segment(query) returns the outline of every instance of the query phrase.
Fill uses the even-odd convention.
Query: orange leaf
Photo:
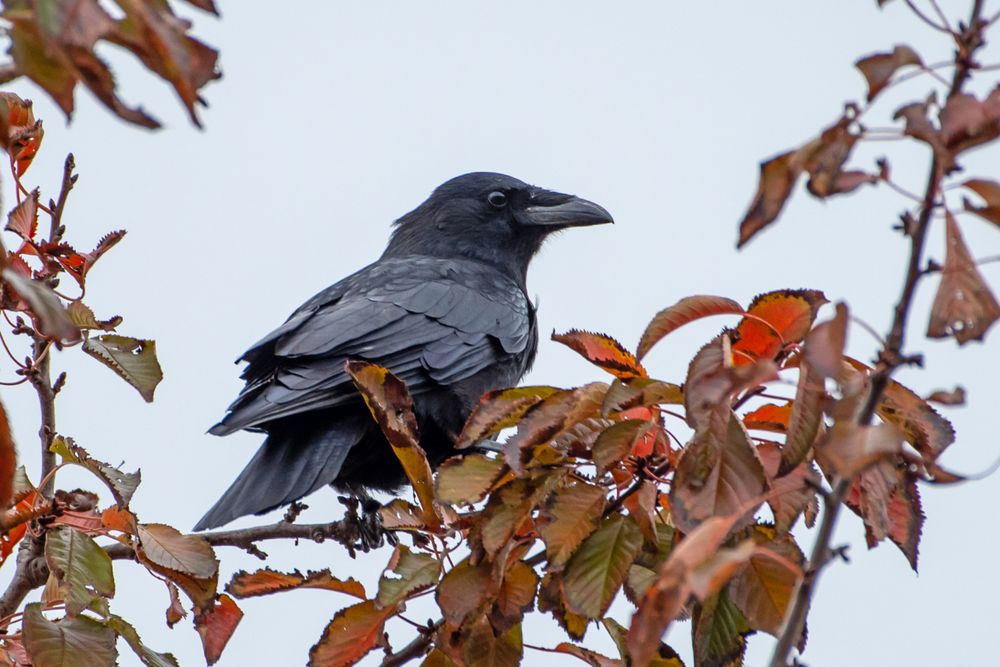
[[[683,298],[675,304],[657,313],[647,326],[640,339],[637,349],[637,358],[643,358],[654,345],[668,334],[689,323],[708,316],[723,314],[745,314],[741,305],[729,298],[709,295],[696,295]]]
[[[752,430],[759,430],[782,433],[787,431],[793,403],[789,402],[782,406],[770,403],[761,406],[743,416],[743,421],[746,428]]]
[[[751,303],[747,311],[749,316],[742,319],[737,328],[738,339],[732,345],[736,364],[749,363],[749,359],[775,359],[786,344],[801,342],[811,328],[819,308],[828,301],[820,290],[780,290],[759,295]]]
[[[619,378],[624,379],[636,377],[646,377],[647,373],[638,360],[615,339],[604,334],[584,331],[574,329],[564,334],[552,334],[552,340],[566,345],[591,362]]]
[[[226,586],[226,591],[238,598],[244,598],[263,595],[300,588],[324,589],[344,593],[362,599],[366,598],[364,587],[354,579],[341,580],[333,576],[328,569],[317,571],[310,571],[304,576],[297,569],[290,573],[279,572],[268,568],[263,568],[251,573],[242,570],[234,574],[231,580]]]
[[[212,609],[204,610],[196,609],[194,621],[195,627],[202,640],[205,657],[208,665],[213,665],[218,661],[225,647],[243,616],[243,613],[229,595],[221,594]]]

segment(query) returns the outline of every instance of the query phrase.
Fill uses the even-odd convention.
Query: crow
[[[265,432],[268,436],[244,470],[194,529],[215,528],[247,514],[261,514],[295,501],[328,484],[362,498],[371,490],[394,491],[405,482],[405,473],[345,370],[345,361],[359,358],[384,366],[406,383],[413,397],[421,444],[432,466],[455,454],[454,442],[469,414],[486,391],[515,385],[533,364],[537,346],[536,311],[525,290],[528,264],[549,234],[571,227],[612,223],[611,215],[599,205],[577,197],[532,186],[507,175],[483,172],[460,175],[437,187],[425,202],[396,221],[385,251],[378,260],[315,295],[292,313],[286,322],[256,343],[237,360],[248,362],[241,376],[247,383],[224,416],[209,432],[221,436],[240,430]]]

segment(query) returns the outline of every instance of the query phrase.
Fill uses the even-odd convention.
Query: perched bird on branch
[[[369,489],[394,490],[406,480],[403,470],[345,370],[345,360],[362,359],[384,366],[406,383],[413,397],[422,445],[432,466],[456,452],[452,446],[467,417],[485,391],[515,385],[532,365],[538,343],[534,308],[526,293],[527,265],[550,233],[571,227],[609,223],[613,221],[606,209],[581,198],[532,186],[509,176],[493,173],[471,173],[451,179],[437,188],[425,202],[396,221],[386,250],[378,260],[313,296],[276,329],[243,353],[245,387],[210,433],[223,436],[242,429],[267,433],[265,441],[241,474],[196,526],[196,531],[216,527],[248,514],[260,514],[297,500],[328,484],[356,495]]]

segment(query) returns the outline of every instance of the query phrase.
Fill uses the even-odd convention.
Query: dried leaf
[[[953,406],[960,406],[965,404],[966,400],[966,391],[963,386],[958,385],[951,390],[938,390],[931,393],[925,400],[935,402],[942,405]]]
[[[155,652],[143,644],[135,628],[129,623],[119,616],[112,614],[106,623],[117,635],[124,639],[146,667],[179,667],[177,660],[172,654]]]
[[[947,212],[946,225],[947,250],[940,283],[932,306],[927,336],[933,338],[954,336],[960,345],[972,340],[982,340],[990,327],[1000,316],[1000,306],[979,271],[963,239],[958,225],[953,216]]]
[[[774,515],[776,527],[779,533],[788,532],[799,518],[816,500],[816,490],[820,482],[819,474],[812,463],[802,463],[787,474],[778,478],[778,471],[781,460],[781,450],[776,443],[764,443],[758,446],[757,451],[772,487],[768,499],[768,503]],[[807,516],[807,525],[812,525]]]
[[[874,426],[863,426],[850,422],[836,422],[829,431],[827,437],[817,446],[816,455],[822,468],[844,478],[850,478],[877,462],[888,458],[901,452],[902,437],[899,431],[889,424]]]
[[[774,221],[779,215],[791,193],[804,167],[804,162],[799,149],[787,152],[760,163],[760,174],[758,188],[753,200],[739,226],[739,239],[737,247],[741,247],[760,231]]]
[[[300,588],[324,589],[344,593],[363,600],[367,597],[363,585],[353,578],[342,580],[333,576],[329,569],[310,571],[304,576],[297,569],[289,573],[278,572],[269,568],[262,568],[252,573],[241,571],[235,573],[226,587],[227,592],[239,599],[270,594]]]
[[[905,45],[896,45],[892,52],[882,53],[876,53],[858,60],[855,64],[865,78],[868,85],[867,101],[871,102],[889,83],[892,77],[900,68],[909,65],[922,67],[923,63],[919,55],[911,48]]]
[[[482,607],[491,595],[495,595],[498,584],[493,578],[488,563],[471,564],[467,557],[444,575],[436,591],[436,600],[447,622],[457,626],[463,624],[467,617]]]
[[[2,276],[7,288],[13,288],[16,292],[29,306],[40,333],[50,338],[70,343],[80,341],[80,332],[70,319],[63,304],[50,288],[41,282],[27,278],[11,268],[3,268]]]
[[[755,525],[750,533],[753,543],[767,551],[756,551],[732,580],[728,589],[728,597],[743,613],[750,627],[778,636],[801,573],[792,569],[769,554],[775,554],[801,569],[806,560],[790,533],[780,533],[770,526]]]
[[[17,471],[17,452],[13,441],[9,422],[5,407],[0,402],[0,510],[9,508],[14,500],[14,482]],[[3,555],[0,559],[0,565],[7,556]]]
[[[458,449],[466,448],[506,428],[516,425],[523,415],[538,403],[561,390],[554,387],[541,386],[539,387],[521,387],[490,391],[482,396],[479,404],[470,415],[455,445]]]
[[[1000,134],[1000,104],[995,108],[991,105],[978,100],[974,95],[962,93],[949,96],[944,108],[940,111],[941,138],[950,154],[954,155],[997,138]],[[995,90],[992,96],[997,94]]]
[[[975,206],[968,198],[964,198],[963,205],[964,209],[995,225],[1000,226],[1000,182],[984,179],[969,179],[961,184],[978,194],[985,202],[985,206]]]
[[[38,209],[39,191],[37,187],[8,214],[8,221],[4,229],[13,232],[29,243],[33,242],[38,226]]]
[[[682,404],[684,400],[683,389],[678,385],[645,378],[635,378],[630,380],[615,380],[608,389],[602,403],[600,414],[605,417],[617,413],[621,413],[639,407],[645,407],[663,404]]]
[[[54,453],[59,454],[65,463],[70,463],[82,466],[90,471],[102,481],[111,491],[119,508],[127,508],[130,501],[141,481],[141,472],[126,473],[94,458],[82,447],[76,444],[72,438],[55,436],[49,449]]]

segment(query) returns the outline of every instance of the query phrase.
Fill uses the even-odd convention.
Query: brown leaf
[[[752,555],[730,583],[728,594],[733,603],[743,612],[750,627],[778,636],[801,572],[789,568],[787,564],[776,559],[770,554],[775,554],[800,569],[805,563],[805,557],[792,536],[787,533],[780,533],[772,527],[758,524],[751,529],[751,537],[754,544],[761,548]]]
[[[892,461],[883,461],[863,472],[854,483],[846,500],[848,507],[863,519],[866,530],[866,538],[870,549],[888,536],[898,546],[915,570],[917,566],[918,550],[924,519],[915,478],[909,475]]]
[[[583,639],[590,619],[585,616],[576,614],[566,609],[561,586],[562,577],[549,571],[542,579],[538,591],[538,608],[540,612],[550,613],[564,631],[573,639],[578,641]]]
[[[936,104],[936,100],[934,96],[924,102],[917,102],[906,105],[898,109],[893,116],[893,120],[904,120],[904,134],[912,137],[929,145],[941,161],[943,169],[947,173],[955,168],[954,159],[945,146],[940,131],[928,120],[928,110],[931,105]]]
[[[827,437],[817,446],[816,457],[824,471],[831,471],[840,477],[851,478],[875,463],[889,458],[901,452],[902,444],[902,436],[896,428],[889,424],[874,426],[861,426],[852,422],[836,422],[828,432]]]
[[[534,569],[523,562],[519,561],[512,564],[505,573],[491,617],[492,624],[498,630],[505,631],[522,620],[525,612],[529,611],[533,608],[539,582],[539,578]]]
[[[337,613],[326,627],[319,641],[310,650],[309,667],[346,667],[355,663],[377,646],[382,646],[385,621],[396,612],[395,608],[381,608],[373,601],[367,600],[341,610]]]
[[[647,373],[634,355],[628,351],[615,339],[604,334],[573,329],[564,334],[552,334],[552,340],[566,345],[591,362],[615,376],[622,379],[627,379],[635,377],[646,377]]]
[[[466,448],[503,429],[516,425],[527,411],[537,404],[561,390],[547,386],[533,387],[529,386],[490,391],[482,396],[478,405],[469,416],[455,446],[459,449]]]
[[[966,400],[966,391],[963,386],[957,385],[953,390],[938,390],[931,393],[925,400],[935,402],[942,405],[953,406],[960,406],[965,404]]]
[[[539,531],[546,547],[550,570],[557,570],[562,568],[583,540],[593,532],[605,506],[605,493],[602,488],[585,482],[577,482],[554,493],[546,504],[539,527]]]
[[[844,117],[834,125],[824,130],[818,140],[818,144],[811,149],[804,168],[810,175],[807,185],[808,191],[815,197],[824,198],[840,192],[842,169],[859,137],[848,129],[852,120]]]
[[[39,191],[37,187],[8,214],[8,221],[4,229],[15,233],[28,243],[33,242],[38,226],[38,209]]]
[[[969,179],[961,184],[978,194],[985,202],[986,206],[975,206],[968,198],[964,198],[963,203],[964,209],[995,225],[1000,226],[1000,182],[984,179]]]
[[[893,75],[901,68],[908,65],[924,66],[920,56],[911,48],[905,45],[896,45],[892,52],[884,52],[876,53],[858,60],[855,64],[865,78],[868,85],[867,101],[871,102],[889,83]]]
[[[776,528],[781,533],[789,531],[806,509],[816,503],[816,490],[820,481],[819,475],[812,463],[802,463],[787,474],[777,477],[781,458],[781,448],[775,443],[763,443],[756,448],[772,488],[767,501],[774,515]],[[807,515],[807,525],[811,525]]]
[[[440,526],[440,520],[434,507],[434,489],[431,471],[424,451],[419,443],[416,418],[413,412],[413,401],[404,383],[383,367],[364,361],[350,360],[345,363],[345,368],[351,377],[400,462],[417,495],[424,514],[424,522],[431,527]]]
[[[522,473],[524,463],[530,458],[531,450],[536,446],[552,440],[585,419],[598,416],[608,386],[603,383],[591,383],[572,390],[561,390],[549,396],[529,410],[517,425],[517,431],[504,445],[505,458],[511,469],[518,474]]]
[[[962,93],[950,96],[940,113],[941,138],[948,150],[954,155],[971,148],[993,140],[1000,136],[1000,108],[994,109],[991,105],[985,104],[969,93]]]
[[[473,565],[467,557],[445,574],[437,588],[435,597],[446,621],[456,626],[462,625],[468,617],[485,605],[486,601],[497,593],[498,583],[493,578],[488,563],[480,563]]]
[[[654,345],[667,335],[686,324],[708,316],[723,314],[745,314],[741,305],[729,298],[709,295],[696,295],[683,298],[675,304],[657,313],[647,326],[640,339],[636,356],[640,359],[645,356]]]
[[[742,424],[736,416],[730,413],[729,419],[698,435],[682,452],[670,491],[671,515],[676,526],[686,532],[692,531],[701,523],[713,517],[735,514],[751,514],[752,502],[766,490],[767,482],[762,465]]]
[[[226,591],[235,597],[240,599],[300,588],[324,589],[344,593],[364,600],[366,596],[364,587],[355,579],[342,580],[333,576],[328,569],[317,571],[310,571],[304,576],[297,569],[289,573],[278,572],[269,568],[262,568],[252,573],[241,571],[235,573],[226,587]]]
[[[219,563],[210,544],[202,537],[194,535],[186,535],[171,526],[153,523],[154,524],[140,524],[137,531],[140,543],[137,551],[142,553],[144,558],[162,567],[187,574],[197,579],[206,579],[217,575]]]
[[[1000,317],[1000,306],[979,271],[963,239],[958,225],[953,216],[946,213],[946,236],[947,250],[944,265],[941,271],[941,280],[932,307],[927,336],[933,338],[954,336],[960,345],[972,340],[982,340],[990,326]]]
[[[4,289],[13,288],[17,293],[30,307],[32,316],[41,334],[54,339],[72,343],[80,340],[80,331],[72,322],[58,296],[45,283],[26,278],[12,268],[4,268],[2,272],[3,280],[6,284]]]
[[[170,602],[165,612],[167,626],[171,628],[179,621],[186,617],[187,613],[183,608],[180,601],[178,587],[169,580],[165,580],[165,585],[167,586]]]
[[[746,214],[740,223],[738,247],[745,245],[751,238],[777,218],[790,195],[803,169],[804,163],[800,151],[794,150],[779,155],[761,163],[758,188]]]
[[[664,404],[682,404],[684,399],[681,387],[675,384],[663,382],[646,378],[635,378],[627,381],[615,380],[608,389],[603,400],[600,414],[605,417],[635,408]]]
[[[490,458],[483,454],[474,453],[459,457],[454,457],[445,461],[437,469],[435,492],[440,501],[453,504],[478,502],[485,498],[493,486],[502,476],[506,469],[502,459]]]

